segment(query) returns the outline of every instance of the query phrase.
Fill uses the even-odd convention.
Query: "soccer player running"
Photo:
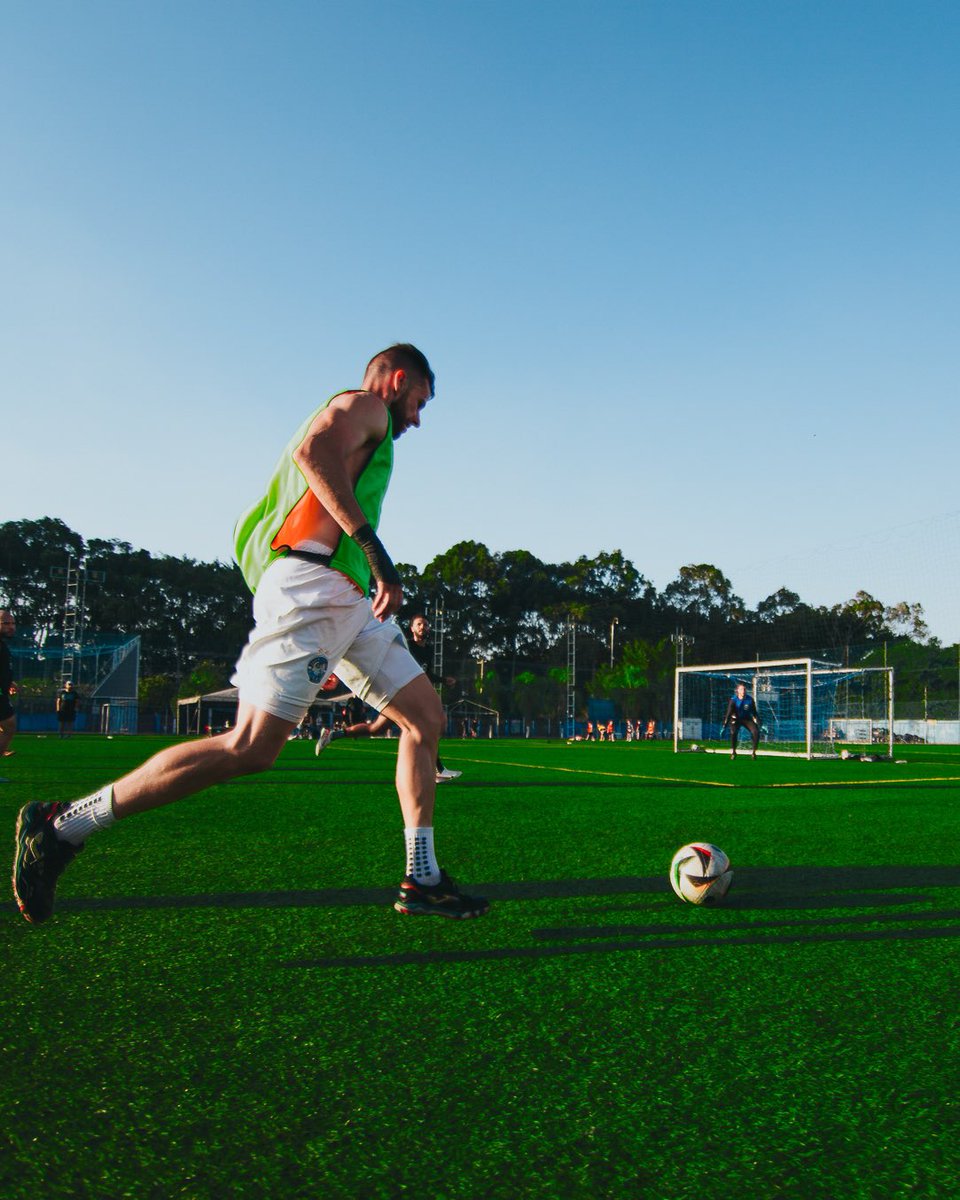
[[[455,677],[438,675],[433,672],[431,660],[432,650],[429,639],[430,626],[424,614],[415,614],[408,623],[410,636],[407,642],[409,650],[436,688],[444,684],[451,688],[456,682]],[[445,768],[438,754],[436,765],[436,778],[438,783],[459,778],[463,772]]]
[[[405,827],[406,869],[394,907],[401,913],[468,918],[486,913],[488,901],[463,895],[436,860],[433,835],[436,752],[444,715],[439,697],[388,618],[399,609],[403,596],[397,570],[375,531],[393,464],[393,441],[410,428],[419,428],[422,410],[434,393],[434,375],[424,355],[416,347],[401,343],[375,355],[367,365],[361,388],[338,393],[306,420],[289,443],[262,498],[240,518],[235,534],[237,558],[254,596],[254,626],[232,678],[240,693],[236,727],[217,736],[168,747],[126,776],[94,793],[69,803],[28,803],[18,816],[13,880],[15,897],[25,919],[37,925],[52,916],[58,878],[92,834],[126,818],[191,795],[220,782],[269,768],[316,698],[319,688],[334,669],[346,685],[401,729],[395,781]],[[372,577],[376,587],[372,601],[367,597]]]
[[[760,735],[760,728],[757,710],[753,697],[747,694],[746,686],[742,681],[736,684],[734,695],[729,700],[726,712],[721,726],[721,730],[729,724],[731,744],[731,758],[736,758],[739,730],[742,726],[749,731],[752,739],[752,758],[755,759]]]

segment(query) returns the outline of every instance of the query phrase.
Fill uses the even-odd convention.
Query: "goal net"
[[[676,668],[674,710],[674,751],[700,750],[713,753],[730,753],[730,729],[721,726],[737,684],[742,682],[756,703],[761,733],[757,754],[831,758],[841,753],[846,742],[862,750],[865,742],[892,756],[893,744],[893,669],[845,667],[806,658]],[[752,746],[749,730],[739,730],[739,750],[749,752]]]

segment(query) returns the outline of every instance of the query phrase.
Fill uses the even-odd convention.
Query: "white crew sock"
[[[107,828],[115,822],[116,818],[112,805],[113,785],[109,784],[100,791],[71,803],[54,818],[53,826],[57,836],[73,845],[81,845],[91,833]]]
[[[435,855],[434,845],[433,827],[404,828],[407,860],[406,865],[406,875],[427,886],[432,886],[440,882],[441,874]]]

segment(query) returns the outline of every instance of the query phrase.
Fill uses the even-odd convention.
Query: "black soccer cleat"
[[[53,827],[53,820],[66,806],[61,803],[31,802],[22,808],[18,816],[16,831],[16,848],[12,878],[14,895],[24,919],[34,924],[44,923],[53,913],[57,880],[82,847],[73,845],[57,837]]]
[[[466,919],[482,916],[489,911],[489,902],[483,898],[466,896],[461,893],[454,882],[445,871],[441,871],[441,879],[436,885],[428,886],[407,875],[401,883],[398,897],[394,905],[396,911],[409,915],[435,915],[455,919]]]

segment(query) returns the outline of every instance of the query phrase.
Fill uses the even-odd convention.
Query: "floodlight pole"
[[[696,642],[694,637],[686,634],[678,627],[675,633],[670,636],[670,640],[674,643],[676,650],[676,666],[684,667],[684,649],[686,645],[692,645]]]
[[[443,644],[445,631],[444,620],[444,610],[439,599],[434,602],[433,623],[433,669],[436,676],[442,679],[444,674],[443,663]]]
[[[102,583],[105,578],[105,572],[88,570],[82,558],[74,559],[72,553],[68,553],[67,568],[51,568],[50,578],[65,581],[65,593],[62,623],[61,687],[68,681],[81,682],[79,677],[82,667],[82,656],[85,626],[86,590],[87,582]]]
[[[619,622],[618,617],[614,616],[611,621],[610,630],[610,668],[612,669],[614,665],[614,639],[615,629]]]
[[[80,578],[79,621],[77,639],[79,657],[77,663],[77,678],[74,683],[79,684],[83,666],[83,650],[87,610],[86,605],[86,591],[88,582],[95,584],[103,583],[106,577],[105,572],[101,571],[90,570],[82,563],[79,570]],[[96,674],[93,679],[96,683]]]
[[[68,553],[66,569],[53,567],[50,573],[52,578],[65,581],[65,592],[62,621],[61,686],[73,678],[76,657],[79,649],[76,638],[77,625],[80,563],[75,561],[72,553]]]
[[[576,720],[576,621],[570,616],[567,622],[567,677],[566,718],[568,726],[568,734],[571,738],[575,736]]]

